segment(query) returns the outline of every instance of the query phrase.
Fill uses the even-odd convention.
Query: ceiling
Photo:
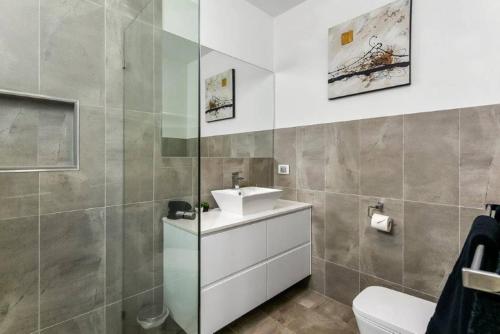
[[[285,12],[299,4],[307,0],[247,0],[248,2],[272,16],[277,16]]]

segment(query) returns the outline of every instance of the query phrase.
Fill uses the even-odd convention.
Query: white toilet
[[[428,301],[386,288],[375,286],[364,289],[353,301],[353,311],[355,315],[358,327],[361,334],[385,334],[389,333],[414,334],[421,334],[425,333],[428,323],[434,312],[436,304]]]

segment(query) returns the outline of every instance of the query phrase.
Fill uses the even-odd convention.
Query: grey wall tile
[[[340,266],[334,264],[327,261],[326,264],[325,287],[325,293],[327,296],[347,305],[352,305],[352,301],[359,292],[359,272]]]
[[[38,173],[0,173],[0,219],[4,219],[36,215],[38,214]]]
[[[106,108],[106,146],[105,144],[106,151],[106,205],[117,205],[123,203],[124,163],[123,122],[123,109]]]
[[[500,149],[500,139],[498,135],[500,128],[500,105],[462,109],[460,112],[460,143],[461,147],[460,168],[460,204],[464,206],[482,208],[487,202],[500,203]]]
[[[281,199],[286,200],[297,201],[297,189],[285,188],[284,188],[276,186],[273,188],[282,190]]]
[[[263,131],[257,131],[253,133],[254,137],[254,151],[252,156],[256,158],[273,158],[273,144],[274,130],[265,130]]]
[[[244,177],[244,180],[240,181],[240,186],[247,186],[250,178],[250,158],[223,158],[223,188],[232,188],[232,172],[240,172],[240,177]],[[202,163],[202,169],[203,167],[203,161]],[[202,181],[203,179],[203,173],[202,175]]]
[[[5,0],[0,2],[0,11],[2,14],[2,19],[0,22],[0,31],[2,31],[0,38],[0,45],[2,45],[2,62],[0,62],[0,89],[14,90],[26,92],[38,92],[38,42],[39,20],[39,0],[26,0],[22,1],[14,0]]]
[[[403,207],[403,201],[399,200],[384,200],[384,211],[379,213],[390,216],[393,220],[393,225],[391,233],[385,233],[371,228],[370,223],[371,219],[367,214],[368,205],[375,205],[379,199],[377,198],[361,197],[359,208],[360,230],[360,268],[361,272],[387,280],[395,283],[402,284],[403,268],[403,230],[404,226]]]
[[[50,172],[40,172],[40,209],[42,214],[99,207],[104,207],[104,176],[105,172],[104,167],[104,114],[102,108],[81,108],[80,119],[80,171]]]
[[[262,187],[273,187],[273,166],[274,160],[271,158],[250,158],[249,163],[249,185],[252,185]]]
[[[106,103],[108,107],[121,108],[123,105],[123,93],[124,89],[123,84],[123,78],[124,74],[123,69],[123,44],[124,30],[132,21],[131,17],[115,11],[107,10],[106,13],[106,73],[107,77],[106,82]]]
[[[129,334],[148,333],[140,327],[136,319],[138,313],[142,306],[152,305],[154,301],[153,293],[149,291],[127,299],[121,302],[110,305],[106,307],[106,334]]]
[[[283,129],[276,129],[274,132],[274,151],[275,167],[274,165],[275,175],[274,182],[276,186],[291,188],[296,188],[296,128],[287,128]],[[285,164],[290,166],[290,175],[283,175],[277,174],[277,168],[279,164]]]
[[[325,169],[326,177],[326,191],[340,193],[359,194],[359,166],[360,152],[359,121],[353,121],[349,122],[345,122],[326,124],[326,165]]]
[[[405,202],[404,213],[404,286],[434,296],[439,295],[455,262],[458,255],[459,233],[459,212],[457,207],[435,205],[411,202]]]
[[[427,113],[423,113],[405,116],[405,192],[405,199],[446,204],[458,204],[459,160],[459,114],[456,110]]]
[[[359,265],[359,201],[358,196],[338,194],[326,193],[325,245],[325,260],[358,270]]]
[[[8,220],[0,220],[0,333],[30,333],[38,328],[38,216]]]
[[[460,208],[460,228],[459,232],[460,236],[460,247],[462,247],[470,231],[474,219],[480,215],[490,215],[486,210],[469,208]]]
[[[88,312],[103,305],[104,299],[105,248],[104,231],[104,208],[102,208],[40,216],[40,234],[40,323],[42,328],[67,320],[80,314]]]
[[[184,166],[178,166],[180,167],[159,168],[156,170],[155,179],[155,200],[168,199],[190,196],[192,195],[192,186],[193,178],[191,166],[188,167]]]
[[[324,259],[325,257],[325,192],[302,190],[297,190],[297,201],[302,202],[309,203],[313,205],[312,210],[312,256]]]
[[[131,111],[125,110],[124,127],[124,199],[125,203],[133,203],[153,200],[153,185],[154,133],[154,123],[153,114],[149,113]]]
[[[320,190],[324,190],[325,184],[325,125],[312,125],[314,126],[309,126],[297,128],[297,186],[299,189]]]
[[[403,194],[403,116],[395,116],[393,117],[388,117],[360,120],[360,190],[362,195],[377,196],[393,198],[402,198]]]
[[[126,68],[124,72],[124,100],[125,108],[129,110],[148,112],[154,112],[154,66],[153,58],[154,46],[153,29],[150,24],[142,22],[142,18],[148,15],[153,6],[148,6],[135,23],[129,26],[125,35],[125,64]]]
[[[51,0],[49,1],[41,1],[40,24],[41,29],[40,34],[40,74],[41,90],[43,94],[79,99],[82,105],[104,106],[104,7],[88,1],[70,0]]]
[[[223,185],[223,160],[219,158],[202,158],[200,162],[201,164],[201,193],[209,195],[212,190],[222,189]]]
[[[231,157],[231,135],[222,135],[220,136],[213,136],[207,138],[208,142],[208,149],[210,157]]]
[[[325,261],[322,259],[312,256],[311,269],[312,274],[308,285],[309,288],[322,294],[325,294]]]
[[[105,334],[105,327],[104,308],[100,309],[92,312],[78,317],[41,331],[40,334],[65,334],[69,333],[76,334]]]
[[[8,168],[31,167],[37,165],[39,115],[36,109],[37,105],[22,99],[7,97],[0,97],[0,154],[1,158],[0,166]]]
[[[419,298],[435,303],[437,303],[438,299],[438,296],[432,296],[416,290],[405,287],[403,289],[404,294],[405,293],[411,295],[415,297]]]
[[[398,291],[402,292],[403,288],[402,286],[382,279],[361,273],[360,276],[360,291],[361,291],[368,287],[373,286],[379,286]]]
[[[107,218],[106,229],[107,245],[106,243],[107,271],[106,279],[107,283],[107,302],[113,302],[125,297],[133,295],[153,287],[153,202],[127,205],[123,207],[119,206],[105,208]]]
[[[255,138],[254,133],[250,132],[245,133],[238,133],[230,135],[231,145],[231,157],[236,158],[248,158],[254,156],[255,146]]]
[[[132,17],[139,15],[145,8],[150,2],[150,0],[107,0],[107,5],[111,10],[119,11]],[[150,23],[152,18],[150,18],[145,14],[140,17],[143,21],[147,17]]]

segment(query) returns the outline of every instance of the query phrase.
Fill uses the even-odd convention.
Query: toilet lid
[[[373,286],[365,289],[353,300],[353,310],[356,315],[363,317],[378,325],[396,333],[415,334],[425,333],[428,323],[434,312],[436,304],[416,297],[382,287]]]

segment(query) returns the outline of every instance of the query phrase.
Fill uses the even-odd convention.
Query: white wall
[[[209,136],[274,129],[274,76],[272,72],[266,70],[216,51],[212,51],[201,58],[201,71],[200,75],[201,81],[200,101],[201,105],[201,136]],[[236,117],[232,119],[208,123],[205,120],[205,79],[230,69],[235,69],[236,97]]]
[[[271,70],[273,69],[273,18],[264,12],[251,5],[244,0],[201,0],[200,7],[201,14],[200,19],[201,28],[200,37],[201,44],[212,49],[217,50],[243,60]]]
[[[310,0],[275,18],[274,46],[277,100],[276,121],[277,128],[409,113],[432,111],[451,108],[500,103],[500,37],[500,0],[471,1],[467,0],[413,0],[412,51],[412,86],[398,88],[330,101],[327,97],[327,48],[328,28],[391,2],[389,0]]]

